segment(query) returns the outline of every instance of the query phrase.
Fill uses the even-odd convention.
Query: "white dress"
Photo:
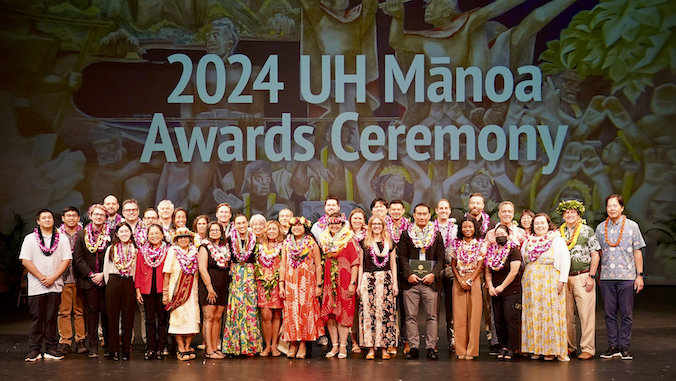
[[[195,276],[190,295],[187,301],[182,305],[170,312],[168,334],[197,334],[200,330],[200,314],[198,300],[198,276]],[[171,246],[168,251],[165,260],[164,273],[170,273],[169,290],[169,296],[173,295],[176,284],[180,276],[182,270],[178,259],[176,258],[175,247]]]

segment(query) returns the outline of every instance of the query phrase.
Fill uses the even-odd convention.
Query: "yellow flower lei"
[[[571,250],[577,243],[577,241],[581,231],[581,227],[584,221],[580,220],[577,224],[574,230],[570,241],[566,239],[565,235],[565,231],[566,223],[563,223],[560,227],[559,231],[562,237],[566,242],[568,249]]]

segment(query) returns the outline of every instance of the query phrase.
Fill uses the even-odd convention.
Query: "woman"
[[[193,233],[185,227],[180,227],[174,234],[174,244],[168,251],[163,269],[164,274],[163,301],[166,310],[170,312],[168,333],[174,335],[177,343],[177,360],[186,361],[196,358],[193,350],[190,346],[194,335],[199,332],[200,316],[199,310],[197,285],[198,281],[198,251],[194,244]]]
[[[263,233],[265,229],[266,220],[264,216],[260,214],[256,214],[251,217],[251,218],[249,222],[249,226],[255,237],[260,237]]]
[[[172,222],[170,230],[173,236],[178,229],[183,228],[187,228],[187,212],[185,208],[180,207],[175,209],[172,215]],[[194,236],[193,239],[194,242]]]
[[[533,228],[534,234],[522,245],[521,252],[526,264],[522,280],[522,288],[523,304],[521,328],[521,352],[526,353],[531,353],[531,359],[539,359],[540,355],[544,355],[545,360],[553,360],[555,356],[561,361],[569,361],[567,350],[564,285],[567,281],[570,265],[570,255],[565,241],[557,231],[555,226],[547,214],[538,213],[533,220]]]
[[[247,217],[239,213],[234,220],[234,227],[228,240],[231,253],[230,278],[231,277],[224,329],[223,346],[223,352],[229,355],[243,355],[252,356],[262,351],[262,339],[258,319],[258,305],[257,290],[255,280],[255,257],[256,237],[248,231],[248,224]]]
[[[207,226],[210,222],[210,218],[206,215],[198,215],[193,222],[192,230],[195,234],[195,246],[200,247],[203,241],[207,239],[208,235]]]
[[[115,361],[120,361],[120,341],[119,331],[120,314],[122,317],[122,360],[127,361],[130,355],[134,316],[136,309],[134,279],[136,268],[137,248],[133,238],[130,225],[126,222],[122,222],[117,225],[111,244],[107,249],[104,258],[103,272],[106,285],[105,303],[108,319],[108,337],[106,341]]]
[[[148,227],[147,241],[139,250],[136,269],[136,277],[135,282],[137,302],[144,305],[146,317],[146,327],[147,347],[144,356],[144,360],[158,359],[162,360],[163,349],[167,347],[167,315],[162,302],[163,278],[163,268],[168,249],[161,225],[153,224]]]
[[[524,209],[526,210],[523,210],[521,215],[520,222],[521,227],[525,230],[528,236],[534,235],[533,234],[532,223],[535,216],[534,212],[528,209]]]
[[[521,305],[521,277],[520,273],[521,263],[521,257],[518,245],[509,239],[509,229],[504,225],[498,225],[495,230],[495,243],[488,245],[485,260],[485,279],[491,300],[499,344],[502,349],[498,355],[498,359],[512,360],[519,349],[520,341],[521,310],[517,306]]]
[[[322,294],[322,271],[320,251],[314,238],[310,233],[311,223],[303,217],[292,217],[289,222],[291,227],[291,234],[288,234],[283,243],[279,285],[280,289],[280,296],[283,300],[284,328],[283,339],[291,344],[287,353],[287,358],[306,358],[306,341],[314,341],[319,337],[325,334],[321,319],[318,299]]]
[[[396,298],[398,291],[396,257],[396,247],[384,227],[384,219],[374,215],[369,221],[366,236],[361,246],[361,260],[359,290],[361,305],[360,322],[363,332],[363,345],[369,348],[366,359],[375,359],[375,349],[381,348],[381,355],[384,360],[390,359],[388,347],[396,347],[397,339],[396,306]]]
[[[261,311],[262,329],[265,342],[265,347],[260,355],[264,357],[271,355],[276,358],[281,354],[277,349],[281,320],[281,311],[283,304],[279,294],[279,278],[283,237],[281,224],[274,220],[265,223],[265,228],[259,237],[259,243],[257,253],[256,274],[258,293],[258,306]]]
[[[461,221],[456,240],[451,245],[450,253],[451,261],[451,266],[454,276],[452,304],[453,308],[453,325],[455,334],[456,354],[458,359],[472,360],[479,355],[479,340],[481,327],[482,299],[481,281],[476,281],[482,271],[483,261],[481,231],[478,221],[470,216],[465,216]]]
[[[348,227],[353,234],[353,237],[355,241],[355,247],[358,253],[358,257],[362,258],[363,254],[361,245],[366,235],[367,231],[365,227],[366,216],[364,211],[360,208],[355,208],[350,214],[348,218]],[[360,329],[359,312],[355,311],[353,324],[351,330],[352,347],[351,349],[353,353],[361,353],[361,349],[359,345]],[[358,302],[355,308],[359,309],[360,305]],[[361,289],[359,283],[357,285],[357,290]],[[360,258],[360,266],[364,263]],[[358,282],[361,276],[358,276]]]
[[[325,354],[327,358],[336,356],[342,359],[347,357],[347,341],[349,330],[353,323],[355,303],[356,280],[359,272],[359,260],[352,234],[344,225],[344,218],[339,212],[329,215],[327,229],[319,236],[319,243],[326,258],[325,263],[321,316],[327,324],[332,344],[332,350]]]
[[[205,357],[209,359],[224,359],[222,352],[217,351],[220,335],[221,323],[227,300],[229,281],[228,275],[230,260],[230,252],[225,240],[223,228],[218,222],[214,221],[205,226],[209,236],[201,242],[198,254],[199,271],[201,279],[199,290],[200,305],[203,306],[203,331],[205,346]]]

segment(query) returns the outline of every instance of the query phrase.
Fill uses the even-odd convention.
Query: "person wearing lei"
[[[524,209],[521,214],[521,216],[519,222],[520,227],[525,231],[527,236],[529,237],[533,235],[532,224],[533,219],[535,215],[533,211],[529,209]]]
[[[132,230],[134,238],[134,241],[139,248],[144,245],[147,239],[147,228],[141,219],[139,219],[140,210],[138,203],[135,199],[128,199],[122,202],[122,216],[124,217],[123,221],[127,222],[130,226]]]
[[[277,350],[281,320],[283,302],[279,294],[279,279],[281,259],[282,244],[284,237],[282,233],[283,228],[278,221],[271,220],[266,222],[263,230],[260,234],[257,253],[256,270],[258,297],[258,304],[261,314],[261,324],[265,343],[265,347],[260,355],[264,357],[270,356],[277,357],[282,353]]]
[[[230,250],[227,244],[222,226],[216,221],[208,223],[204,228],[207,235],[199,247],[198,260],[200,276],[199,289],[199,298],[200,304],[203,308],[203,331],[205,347],[205,359],[221,359],[225,356],[217,349],[220,338],[222,316],[225,310],[228,298],[230,254]]]
[[[103,272],[106,285],[105,301],[109,330],[109,336],[105,338],[114,361],[120,361],[120,351],[122,360],[130,360],[132,335],[134,324],[134,317],[136,309],[135,276],[138,250],[132,234],[132,227],[124,221],[117,224],[112,242],[106,251],[104,258]],[[122,344],[120,347],[120,318],[121,317]]]
[[[169,248],[164,238],[164,233],[161,225],[153,223],[147,228],[147,241],[139,248],[136,263],[135,285],[137,302],[143,306],[145,311],[145,321],[147,342],[143,360],[163,359],[163,351],[167,346],[167,314],[162,303],[162,294],[164,282],[163,269],[167,253]]]
[[[363,345],[369,349],[365,359],[375,360],[375,351],[380,347],[382,360],[388,360],[391,356],[389,350],[393,348],[395,354],[397,342],[396,299],[398,293],[396,247],[384,226],[384,217],[374,216],[368,222],[366,238],[361,243],[360,257],[359,280],[358,295],[360,299],[360,311],[359,324],[362,329]]]
[[[259,323],[258,308],[258,295],[255,274],[256,251],[257,245],[255,235],[249,231],[247,217],[243,214],[237,214],[234,219],[234,227],[231,231],[228,239],[231,256],[230,273],[231,281],[229,287],[228,298],[222,345],[223,352],[227,355],[242,355],[253,356],[262,351],[263,340]]]
[[[484,197],[479,192],[470,195],[468,206],[469,211],[464,216],[470,216],[474,218],[479,222],[480,226],[480,237],[484,238],[489,229],[491,221],[490,220],[490,216],[484,211],[485,205]]]
[[[322,301],[321,316],[326,323],[333,349],[327,353],[326,357],[337,357],[342,359],[347,357],[347,341],[350,328],[353,324],[356,300],[355,295],[359,270],[359,257],[355,247],[353,234],[345,225],[345,220],[341,214],[335,213],[329,216],[328,227],[319,237],[319,244],[325,256],[324,283]]]
[[[210,222],[209,216],[203,214],[196,217],[193,222],[192,230],[195,234],[195,246],[199,248],[202,244],[204,242],[208,239],[208,235],[207,226]]]
[[[455,343],[453,326],[452,303],[452,291],[454,275],[450,265],[451,263],[450,252],[452,243],[457,237],[458,227],[454,218],[450,218],[451,210],[450,202],[446,199],[442,199],[438,201],[435,211],[437,217],[434,222],[434,229],[439,232],[443,240],[445,252],[445,267],[442,273],[442,280],[444,300],[446,325],[446,335],[449,342],[449,351],[455,351]]]
[[[566,298],[566,314],[568,351],[569,355],[577,351],[577,343],[575,321],[575,311],[577,310],[580,320],[581,333],[580,348],[582,352],[577,359],[585,360],[592,359],[595,355],[595,324],[596,294],[595,279],[600,259],[599,252],[601,247],[593,229],[586,224],[582,217],[586,211],[583,203],[577,200],[560,201],[556,211],[563,216],[564,223],[559,227],[559,232],[565,241],[570,252],[571,265],[565,290]]]
[[[320,249],[310,232],[311,223],[303,217],[292,217],[289,222],[291,227],[289,233],[283,242],[279,281],[280,296],[283,300],[283,340],[289,343],[287,358],[306,358],[306,341],[314,341],[325,334],[318,299],[322,294],[322,270]]]
[[[173,244],[167,252],[163,269],[164,274],[163,287],[163,302],[166,310],[170,312],[168,333],[174,335],[177,345],[177,360],[187,361],[195,358],[194,350],[190,345],[195,334],[199,333],[200,315],[198,300],[198,250],[194,245],[194,235],[188,228],[180,227],[174,233]]]
[[[485,257],[485,272],[486,286],[491,297],[492,309],[495,321],[496,334],[500,348],[497,359],[513,360],[520,348],[520,337],[521,311],[518,307],[521,303],[521,277],[520,273],[521,259],[519,244],[509,239],[510,231],[507,226],[500,224],[494,230],[495,242],[488,245]]]
[[[404,217],[405,210],[403,201],[399,200],[393,200],[389,206],[389,216],[385,216],[385,222],[388,233],[395,244],[399,243],[402,233],[410,228],[411,224],[408,218]]]
[[[546,213],[538,213],[533,220],[533,227],[534,235],[528,238],[521,248],[521,254],[526,264],[522,279],[522,310],[521,333],[521,353],[530,354],[532,359],[539,359],[542,354],[547,361],[557,358],[561,361],[569,361],[567,349],[565,313],[565,298],[564,287],[568,279],[570,264],[570,254],[565,242]]]
[[[78,292],[82,291],[85,319],[89,349],[89,357],[98,358],[98,335],[99,319],[101,322],[104,337],[108,337],[108,319],[102,313],[104,307],[101,301],[105,292],[105,284],[103,274],[103,261],[106,249],[111,240],[110,231],[106,223],[107,213],[106,208],[100,204],[93,204],[88,210],[88,216],[91,221],[84,229],[77,233],[73,254],[74,271],[78,280]]]
[[[335,213],[340,213],[340,206],[339,201],[337,197],[332,195],[328,195],[325,200],[324,210],[325,214],[318,219],[316,223],[313,224],[311,231],[314,237],[318,237],[327,229],[328,225],[329,216]],[[346,218],[344,214],[341,214],[344,220]]]
[[[414,209],[414,216],[415,224],[402,233],[397,249],[398,255],[398,266],[403,277],[399,284],[403,294],[403,304],[405,315],[407,342],[410,346],[410,350],[406,355],[406,359],[417,359],[419,355],[419,348],[420,342],[417,316],[421,301],[427,314],[426,335],[425,345],[428,359],[437,360],[438,356],[436,348],[438,336],[438,292],[443,288],[441,276],[445,263],[445,255],[443,243],[443,239],[430,220],[431,216],[429,206],[420,203]],[[433,261],[431,272],[421,277],[414,272],[410,264],[410,260]],[[406,343],[403,351],[406,351]]]
[[[453,297],[452,295],[455,341],[457,358],[461,360],[471,360],[478,356],[482,306],[481,281],[476,281],[483,269],[483,255],[482,251],[483,241],[480,237],[479,221],[470,216],[465,216],[460,223],[460,227],[456,240],[452,242],[450,251],[451,263],[451,268],[454,274]]]
[[[624,216],[624,201],[622,196],[618,194],[611,194],[605,199],[608,218],[596,226],[596,236],[600,245],[601,267],[599,289],[604,303],[606,328],[608,332],[608,350],[599,357],[606,358],[620,357],[625,360],[634,359],[628,349],[631,343],[633,310],[635,293],[639,293],[644,287],[644,261],[642,251],[646,245],[638,224]]]
[[[118,212],[120,206],[118,200],[116,196],[111,194],[104,198],[103,202],[107,215],[107,225],[109,229],[109,233],[112,235],[116,228],[119,223],[122,222],[123,218]]]
[[[353,209],[348,218],[347,228],[352,232],[355,246],[359,258],[363,257],[363,253],[361,244],[365,238],[367,230],[365,226],[366,218],[364,210],[360,208]],[[362,352],[359,343],[360,332],[359,313],[360,303],[357,303],[355,307],[354,320],[350,332],[352,344],[351,351],[358,354]],[[359,284],[357,284],[357,290],[359,290]],[[361,279],[361,275],[356,279]],[[360,265],[363,263],[360,259]]]

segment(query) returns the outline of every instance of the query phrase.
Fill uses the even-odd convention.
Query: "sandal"
[[[515,356],[515,352],[511,349],[507,351],[507,352],[504,356],[504,360],[508,360],[506,361],[512,360]]]
[[[374,360],[375,358],[375,352],[372,348],[367,354],[365,357],[368,360]]]
[[[298,346],[296,345],[291,345],[287,353],[287,358],[295,358],[298,348]]]
[[[354,353],[362,353],[362,351],[358,343],[354,342],[353,342],[351,350]]]
[[[266,357],[270,355],[270,349],[271,348],[267,347],[261,352],[259,353],[260,357]]]
[[[498,354],[497,357],[499,359],[503,359],[507,352],[508,352],[507,348],[502,348]]]
[[[387,349],[384,348],[383,347],[381,356],[383,360],[388,360],[392,357],[391,356],[388,352]]]
[[[340,344],[340,347],[345,348],[345,353],[341,353],[340,350],[336,358],[343,359],[347,358],[347,347],[346,349],[347,344]]]
[[[544,360],[548,361],[552,361],[554,360],[556,356],[550,355],[546,355],[545,357],[544,355]]]
[[[388,354],[392,355],[396,355],[397,353],[397,347],[391,346],[387,348],[387,350]]]
[[[218,360],[222,359],[223,357],[220,356],[216,353],[218,352],[213,352],[209,353],[205,353],[205,359],[209,359]]]
[[[188,361],[191,359],[189,350],[188,352],[183,352],[177,351],[177,359],[181,361]]]
[[[334,352],[333,348],[340,346],[337,344],[333,344],[332,346],[332,350],[328,352],[325,354],[325,358],[331,358],[335,357],[338,353],[338,351]]]

